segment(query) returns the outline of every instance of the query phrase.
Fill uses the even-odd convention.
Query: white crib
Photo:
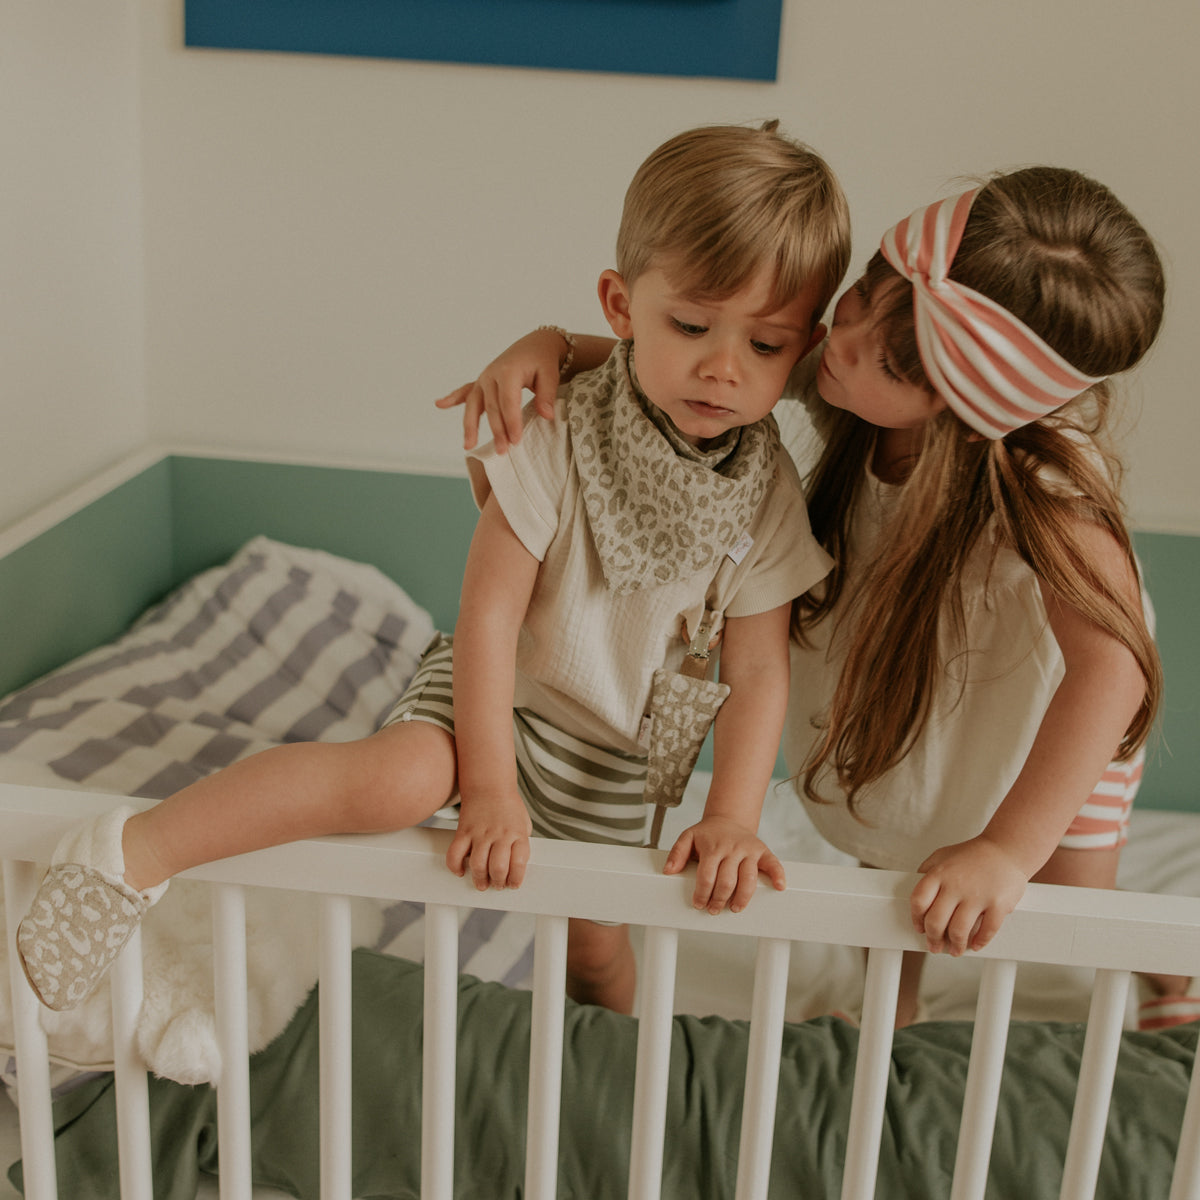
[[[349,896],[405,898],[426,901],[426,1000],[421,1177],[425,1200],[453,1196],[455,1023],[457,907],[499,908],[538,915],[525,1196],[555,1196],[567,917],[586,917],[645,925],[629,1196],[659,1196],[665,1136],[663,1118],[678,931],[691,930],[718,936],[732,925],[759,940],[737,1177],[738,1198],[766,1196],[788,960],[793,941],[869,947],[861,1036],[846,1149],[843,1198],[873,1198],[901,952],[920,947],[907,919],[908,875],[790,863],[787,892],[761,891],[745,914],[713,918],[690,908],[688,880],[662,876],[655,852],[538,841],[526,884],[517,891],[478,893],[443,866],[448,833],[426,829],[370,838],[334,838],[288,846],[205,867],[189,874],[213,883],[219,1029],[226,1068],[218,1093],[222,1200],[251,1196],[241,885],[254,884],[321,893],[321,1151],[323,1199],[349,1200]],[[983,1197],[1016,967],[1019,962],[1066,963],[1097,970],[1060,1196],[1080,1200],[1094,1191],[1131,970],[1200,974],[1200,899],[1033,886],[986,952],[951,1198]],[[39,878],[33,862],[46,860],[66,824],[120,798],[0,786],[0,824],[10,942]],[[137,940],[113,971],[122,1200],[151,1198],[146,1078],[131,1037],[142,994]],[[21,1141],[29,1200],[56,1198],[46,1041],[37,1021],[37,1002],[14,966]],[[1193,1078],[1169,1200],[1200,1196],[1200,1083]]]

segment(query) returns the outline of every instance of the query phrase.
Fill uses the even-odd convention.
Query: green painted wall
[[[476,514],[465,479],[375,471],[176,456],[156,464],[0,561],[0,607],[5,631],[0,640],[0,695],[121,632],[146,606],[198,571],[224,561],[249,538],[260,534],[374,563],[429,609],[440,629],[452,628],[457,608],[459,584]],[[1200,537],[1140,533],[1135,538],[1158,615],[1158,639],[1167,676],[1162,733],[1153,741],[1140,804],[1147,807],[1200,811]]]
[[[117,636],[151,603],[173,586],[170,486],[171,467],[168,462],[159,462],[0,560],[0,695],[20,686],[84,652]]]
[[[1139,803],[1151,807],[1200,812],[1200,537],[1171,534],[1136,533],[1135,541],[1157,617],[1156,637],[1164,669],[1165,689],[1161,727],[1148,747],[1147,766]]]
[[[439,628],[452,629],[458,606],[460,583],[477,512],[466,479],[365,470],[184,457],[171,459],[171,494],[174,534],[174,576],[179,583],[198,571],[225,561],[249,538],[261,534],[283,541],[373,563],[405,588],[411,596],[429,610]]]

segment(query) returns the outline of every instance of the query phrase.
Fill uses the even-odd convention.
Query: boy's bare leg
[[[905,951],[902,956],[902,960],[898,995],[895,1028],[903,1028],[917,1021],[919,1012],[919,994],[921,978],[926,957],[926,953],[922,951]]]
[[[192,866],[278,844],[327,834],[387,831],[414,826],[428,817],[447,801],[455,789],[456,763],[453,739],[444,729],[424,721],[394,723],[367,738],[347,743],[293,743],[262,751],[184,789],[151,809],[131,816],[123,828],[126,883],[141,892]]]
[[[567,971],[567,995],[581,1003],[600,1005],[620,1013],[632,1014],[636,981],[636,965],[627,925],[608,926],[581,919],[570,919],[568,926]]]
[[[902,956],[901,971],[898,989],[895,1028],[903,1028],[916,1022],[919,1015],[919,994],[921,978],[926,957],[925,951],[905,951]]]

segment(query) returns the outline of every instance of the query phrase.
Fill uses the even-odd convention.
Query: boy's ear
[[[621,275],[613,269],[606,269],[600,276],[598,284],[598,295],[605,317],[613,332],[620,339],[630,338],[632,334],[632,324],[629,311],[630,299],[630,289]]]

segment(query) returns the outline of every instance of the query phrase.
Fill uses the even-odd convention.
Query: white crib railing
[[[787,892],[761,889],[747,912],[714,918],[690,908],[690,879],[663,876],[658,852],[538,841],[525,884],[517,891],[479,893],[443,866],[449,833],[424,829],[367,838],[336,837],[281,847],[198,869],[188,876],[213,882],[217,1023],[224,1067],[218,1095],[221,1200],[249,1200],[251,1193],[243,884],[264,885],[320,893],[321,1193],[323,1200],[350,1200],[350,896],[426,902],[425,1015],[421,1175],[423,1200],[452,1197],[458,907],[490,908],[537,914],[525,1195],[534,1200],[553,1198],[556,1186],[567,919],[575,916],[644,925],[629,1197],[658,1197],[662,1172],[677,933],[681,930],[735,932],[759,938],[736,1189],[737,1200],[757,1200],[767,1194],[790,942],[803,941],[869,947],[862,1024],[845,1156],[843,1200],[870,1200],[874,1195],[902,952],[921,948],[907,917],[911,876],[890,872],[789,863]],[[963,1110],[951,1200],[983,1199],[1017,961],[1093,967],[1097,973],[1060,1195],[1073,1200],[1094,1194],[1131,970],[1200,975],[1200,899],[1033,886],[986,952]],[[27,1200],[57,1200],[46,1039],[13,949],[15,926],[38,884],[38,870],[69,823],[122,802],[122,797],[0,785],[0,816],[17,1053],[21,1138]],[[113,969],[113,1011],[122,1200],[151,1200],[147,1080],[132,1036],[141,998],[140,951],[136,941]],[[1200,1072],[1193,1073],[1169,1200],[1200,1198]]]

